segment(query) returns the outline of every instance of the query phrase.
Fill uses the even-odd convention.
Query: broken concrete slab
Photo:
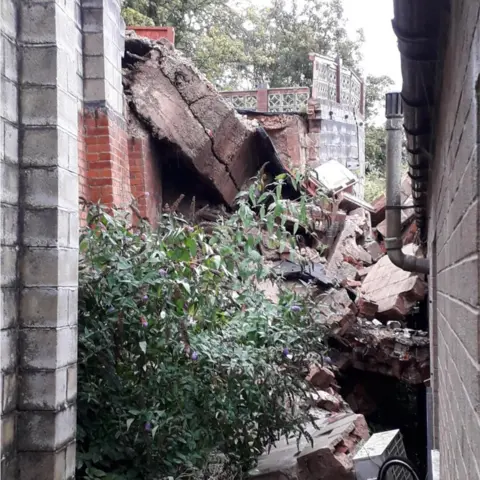
[[[321,390],[316,392],[314,400],[317,407],[330,412],[337,412],[341,410],[342,404],[342,398],[337,395]]]
[[[316,388],[323,389],[329,388],[335,381],[335,376],[333,372],[328,368],[317,365],[312,365],[309,370],[309,373],[306,378],[306,381]]]
[[[357,244],[357,237],[365,235],[363,231],[360,227],[355,219],[347,216],[345,220],[344,226],[331,250],[327,266],[327,273],[338,278],[341,282],[345,277],[345,273],[343,270],[343,262],[347,262],[352,264],[356,267],[354,271],[364,266],[372,265],[372,257],[362,246]],[[355,272],[353,279],[357,276]]]
[[[348,213],[348,218],[356,224],[359,229],[357,232],[357,239],[370,241],[373,237],[371,225],[371,220],[369,212],[363,208],[357,208]]]
[[[404,329],[394,329],[376,326],[371,322],[360,320],[354,324],[342,335],[340,344],[341,352],[334,357],[334,363],[343,365],[365,371],[377,373],[394,377],[411,384],[419,384],[429,378],[429,340],[427,332]],[[339,358],[343,359],[339,363]]]
[[[317,321],[323,325],[329,326],[332,333],[340,335],[356,321],[356,307],[345,288],[332,288],[320,294],[317,298],[318,303],[322,305],[322,311]]]
[[[411,312],[413,308],[419,301],[423,300],[427,292],[427,285],[424,279],[420,276],[414,273],[404,271],[394,265],[387,256],[383,256],[372,268],[364,280],[361,289],[361,295],[378,304],[377,318],[381,320],[402,320]],[[403,251],[407,254],[413,255],[416,251],[416,247],[412,244],[404,247]]]
[[[317,429],[310,425],[305,428],[313,440],[313,446],[303,437],[297,449],[295,436],[286,441],[283,437],[269,453],[263,454],[259,459],[257,467],[250,471],[249,477],[264,480],[354,480],[355,476],[353,469],[353,457],[356,452],[369,437],[368,428],[364,416],[352,413],[342,413],[333,416],[320,410],[316,421]]]
[[[125,92],[130,108],[152,134],[177,161],[181,161],[201,179],[216,191],[225,202],[231,205],[246,179],[256,174],[259,167],[256,145],[257,138],[255,125],[240,118],[233,108],[227,105],[215,89],[197,69],[165,40],[152,42],[147,39],[127,38],[125,42],[127,54],[130,48],[138,52],[138,43],[143,41],[143,56],[135,56],[135,64],[125,71],[124,80]]]
[[[345,192],[340,192],[339,197],[340,207],[346,211],[349,212],[356,209],[360,208],[364,209],[369,212],[375,212],[375,208],[369,203],[349,193]]]
[[[385,253],[384,249],[379,245],[379,243],[374,240],[373,240],[366,242],[364,245],[365,250],[371,255],[373,264],[374,263],[376,263]]]

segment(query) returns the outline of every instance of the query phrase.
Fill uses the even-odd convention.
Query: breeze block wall
[[[441,479],[448,480],[480,478],[480,460],[478,454],[480,446],[480,364],[479,269],[478,259],[480,227],[479,216],[479,158],[478,154],[480,97],[479,85],[480,65],[480,3],[461,0],[451,2],[450,25],[442,73],[440,97],[436,99],[437,118],[435,153],[431,163],[429,201],[429,242],[428,249],[431,260],[430,292],[431,350],[434,399],[435,448],[440,449]]]
[[[121,206],[130,203],[133,195],[145,198],[138,202],[142,215],[153,217],[157,201],[161,201],[161,187],[153,148],[145,135],[134,131],[137,141],[129,134],[125,115],[121,67],[125,26],[121,18],[119,0],[32,0],[28,2],[1,0],[0,5],[0,209],[1,231],[0,244],[1,278],[0,333],[1,339],[0,372],[0,478],[8,480],[69,480],[75,477],[76,429],[78,269],[79,197]]]

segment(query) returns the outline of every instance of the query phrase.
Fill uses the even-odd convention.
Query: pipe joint
[[[389,238],[388,237],[384,239],[385,245],[387,252],[390,250],[401,250],[403,246],[403,243],[401,239],[397,237]]]

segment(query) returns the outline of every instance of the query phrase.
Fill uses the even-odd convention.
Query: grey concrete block
[[[17,474],[17,459],[16,455],[12,455],[12,456],[1,459],[1,472],[0,474],[2,479],[14,479]]]
[[[18,78],[17,51],[17,46],[13,40],[9,38],[4,36],[0,36],[0,42],[2,42],[1,48],[2,50],[2,56],[0,59],[0,74],[13,82],[17,82]]]
[[[84,66],[82,50],[84,49],[77,49],[76,52],[76,61],[77,75],[83,77],[84,73]]]
[[[78,251],[74,249],[48,248],[35,248],[31,247],[26,251],[22,263],[23,284],[27,287],[76,287],[78,282]]]
[[[19,412],[18,421],[18,446],[20,451],[53,451],[60,449],[70,443],[74,438],[76,430],[76,408],[72,406],[59,412]],[[50,473],[50,477],[46,477],[50,480],[52,478]],[[38,480],[37,476],[34,480]],[[66,450],[62,449],[63,453]],[[58,477],[63,479],[64,477]]]
[[[73,248],[78,248],[79,244],[79,216],[77,212],[69,214],[69,229],[68,247]]]
[[[51,370],[59,368],[75,363],[77,358],[77,329],[72,327],[64,327],[57,329],[24,329],[20,331],[19,341],[23,354],[20,359],[20,363],[22,368],[30,370]]]
[[[22,290],[20,304],[20,325],[25,328],[52,328],[63,327],[76,324],[72,319],[72,310],[70,304],[72,294],[75,290],[64,288],[28,288]],[[77,317],[73,315],[73,320]]]
[[[68,68],[65,70],[68,72],[67,79],[67,86],[66,90],[73,98],[75,102],[78,98],[78,91],[77,78],[78,74],[77,57],[77,51],[75,51],[74,55],[69,55],[65,61],[68,65]],[[82,96],[80,93],[80,99]]]
[[[17,288],[8,288],[2,287],[0,292],[1,298],[1,306],[2,310],[0,318],[0,330],[12,328],[16,324],[18,316],[17,299]]]
[[[88,56],[100,56],[105,54],[105,41],[103,33],[92,33],[84,35],[84,51],[83,49],[84,58]]]
[[[78,120],[77,101],[77,97],[63,90],[58,90],[58,125],[63,129],[75,136],[78,134]],[[72,69],[72,75],[76,75]]]
[[[6,163],[2,163],[0,167],[3,174],[0,177],[0,201],[7,204],[14,205],[18,205],[19,195],[19,172],[18,165]]]
[[[68,18],[73,22],[75,21],[75,17],[76,5],[77,4],[76,0],[64,0],[61,4],[61,8]]]
[[[67,446],[66,457],[66,476],[67,480],[73,479],[75,477],[76,463],[76,443],[74,442]]]
[[[38,44],[55,44],[57,40],[56,29],[57,4],[53,1],[39,3],[21,2],[20,7],[21,23],[22,27],[19,33],[20,40],[25,43]]]
[[[17,32],[16,28],[18,19],[17,17],[16,0],[2,0],[1,4],[2,8],[0,18],[0,31],[12,39],[16,39]]]
[[[82,0],[82,10],[85,8],[103,8],[104,4],[104,0]]]
[[[49,125],[56,126],[58,121],[57,116],[58,110],[57,89],[52,87],[40,87],[24,87],[21,93],[22,123],[25,125],[35,125],[42,126]]]
[[[105,78],[106,72],[106,63],[110,63],[102,56],[89,56],[85,58],[84,67],[84,77],[91,79],[101,79]]]
[[[0,259],[1,271],[0,275],[2,287],[12,287],[16,286],[17,276],[17,260],[18,252],[17,247],[9,247],[5,246],[0,249]]]
[[[83,30],[85,35],[93,33],[102,33],[105,29],[104,25],[105,21],[104,14],[104,6],[103,4],[99,7],[91,7],[85,6],[83,9]]]
[[[6,79],[2,79],[1,91],[0,92],[1,95],[0,100],[2,104],[2,114],[3,118],[10,122],[15,123],[18,121],[18,107],[17,103],[18,93],[17,84],[11,81]]]
[[[84,83],[84,102],[99,101],[105,101],[108,94],[108,87],[104,79],[91,79],[85,78]]]
[[[77,26],[78,30],[82,28],[82,9],[81,2],[77,0],[75,3],[75,22]]]
[[[1,205],[0,210],[0,244],[13,246],[18,244],[17,233],[18,235],[18,207],[9,205]]]
[[[19,480],[69,480],[74,477],[67,476],[66,471],[66,448],[63,448],[55,452],[21,452],[18,454],[19,460]]]
[[[15,411],[8,414],[2,415],[1,420],[1,433],[0,437],[1,445],[2,457],[4,456],[8,457],[15,447]]]
[[[13,329],[6,330],[0,330],[0,343],[1,347],[0,356],[1,362],[0,367],[2,372],[10,373],[14,371],[16,367],[17,361],[17,331]]]
[[[14,372],[9,374],[1,374],[2,380],[2,386],[1,390],[2,394],[2,414],[9,413],[15,410],[17,405],[17,374],[18,373]]]
[[[49,410],[56,411],[66,406],[67,396],[67,366],[56,370],[37,372],[22,372],[19,379],[18,405],[20,410]]]
[[[68,154],[68,167],[64,167],[71,172],[78,173],[78,137],[68,134],[66,136],[66,140],[68,144],[66,147],[62,147],[62,154],[64,149]],[[83,103],[80,99],[77,103],[77,111],[83,113]]]
[[[57,127],[54,126],[50,127],[25,129],[23,143],[23,165],[26,167],[51,167],[60,166],[64,168],[68,168],[68,149],[66,148],[68,143],[68,134]]]
[[[69,247],[69,236],[70,212],[55,208],[47,208],[49,209],[31,210],[25,210],[23,221],[24,244],[28,246],[39,247]]]
[[[60,55],[58,48],[54,45],[44,45],[30,46],[26,45],[22,51],[22,83],[26,84],[50,86],[62,85],[66,88],[66,71],[60,67],[59,55]]]
[[[68,367],[67,378],[67,401],[70,403],[76,400],[77,392],[77,365],[73,365]]]
[[[51,168],[49,169],[26,169],[21,172],[25,187],[25,195],[24,199],[26,207],[35,208],[52,208],[59,207],[71,211],[75,211],[78,207],[78,175],[62,168]]]
[[[4,132],[3,137],[4,159],[5,163],[6,162],[15,164],[18,163],[18,126],[5,122],[3,124]],[[1,150],[1,144],[0,147]]]

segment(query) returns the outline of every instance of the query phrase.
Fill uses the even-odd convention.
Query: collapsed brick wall
[[[479,268],[478,261],[479,237],[479,213],[478,196],[479,182],[478,135],[480,55],[480,2],[451,1],[450,24],[443,68],[442,90],[435,102],[438,106],[435,154],[432,164],[429,198],[429,253],[431,260],[430,292],[431,352],[433,374],[435,447],[440,449],[441,479],[448,480],[480,478],[480,462],[477,454],[480,444],[480,364]]]

